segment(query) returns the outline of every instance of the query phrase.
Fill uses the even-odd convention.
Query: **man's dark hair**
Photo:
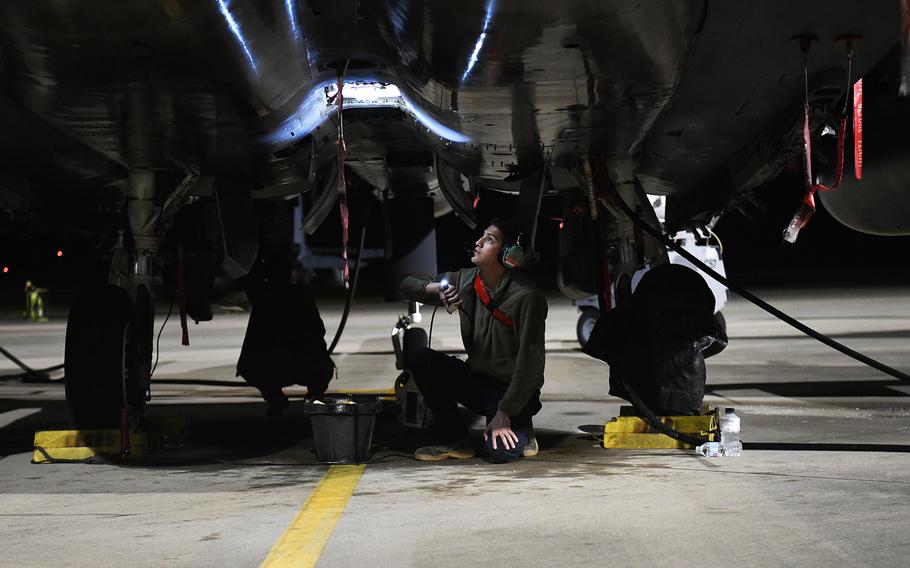
[[[491,220],[488,224],[498,228],[502,236],[503,241],[502,245],[505,246],[516,244],[517,242],[520,231],[519,227],[516,221],[512,219],[498,217]]]

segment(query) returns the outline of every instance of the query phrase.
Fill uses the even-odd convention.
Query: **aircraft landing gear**
[[[190,185],[198,176],[197,168],[187,167],[186,177],[162,205],[157,189],[165,178],[166,169],[160,151],[163,146],[155,121],[155,107],[152,98],[155,82],[151,49],[139,44],[131,46],[128,57],[123,95],[123,139],[128,168],[123,214],[125,222],[114,250],[107,285],[84,291],[74,300],[68,319],[65,350],[66,398],[72,421],[77,428],[104,428],[119,426],[124,408],[133,419],[144,411],[150,381],[153,342],[154,304],[151,289],[155,261],[159,253],[161,236],[172,215],[183,202]]]
[[[70,311],[67,328],[65,354],[65,388],[67,404],[72,422],[78,428],[106,428],[118,426],[122,409],[127,408],[132,416],[140,414],[145,406],[150,379],[153,336],[154,310],[148,289],[142,285],[136,289],[136,302],[132,301],[124,288],[107,285],[82,292],[75,300]]]

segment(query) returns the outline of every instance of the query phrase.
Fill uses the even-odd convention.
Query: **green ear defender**
[[[513,244],[503,246],[500,253],[499,262],[507,269],[511,269],[518,268],[524,259],[524,251],[520,243],[522,235],[521,232],[518,236],[517,241]]]

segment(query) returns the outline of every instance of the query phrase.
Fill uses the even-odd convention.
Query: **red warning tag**
[[[344,85],[343,74],[339,73],[337,80],[337,102],[338,124],[337,154],[339,205],[342,231],[342,257],[343,261],[342,278],[344,289],[350,289],[350,276],[348,258],[349,220],[349,212],[347,200],[347,190],[344,167],[346,154],[346,146],[344,138],[343,121],[343,91]]]
[[[862,78],[853,85],[853,97],[854,101],[853,118],[854,156],[854,166],[855,176],[857,180],[862,179],[863,152],[862,143],[862,121],[863,101]]]
[[[803,130],[804,151],[806,182],[807,191],[811,191],[813,184],[812,164],[811,153],[811,137],[808,105],[806,105],[805,112]]]
[[[841,184],[843,176],[845,147],[846,127],[847,120],[846,116],[842,116],[839,122],[837,137],[836,176],[831,189],[836,189]]]

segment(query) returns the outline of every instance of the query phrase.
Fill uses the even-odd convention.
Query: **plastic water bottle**
[[[742,455],[742,444],[740,440],[740,434],[741,420],[734,412],[734,408],[726,408],[724,413],[720,419],[720,429],[721,433],[720,448],[721,454],[726,457],[734,457]]]
[[[720,441],[706,442],[695,448],[696,453],[706,457],[734,457],[742,455],[742,444],[740,440],[740,428],[741,422],[739,417],[735,413],[733,408],[726,408],[724,413],[720,419]]]
[[[695,448],[696,453],[706,457],[718,457],[721,455],[720,444],[719,442],[705,442]]]

